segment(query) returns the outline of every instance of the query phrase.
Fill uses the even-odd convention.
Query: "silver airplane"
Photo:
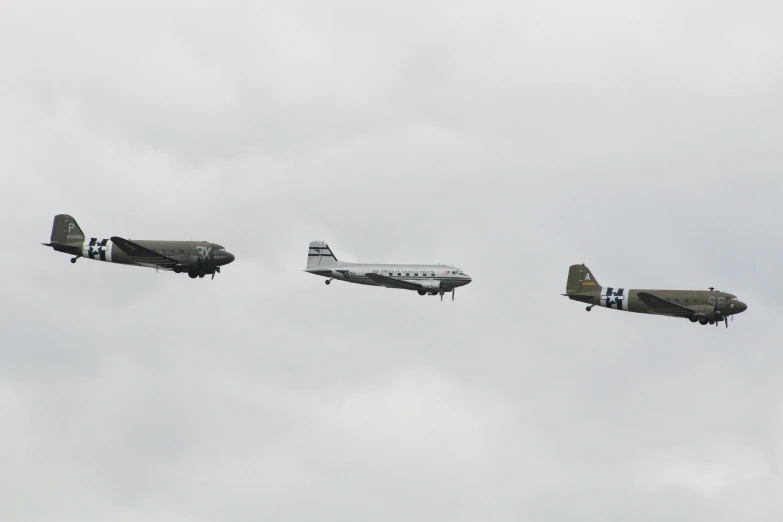
[[[442,302],[444,293],[451,292],[453,301],[456,288],[470,283],[472,279],[459,268],[445,265],[366,264],[341,262],[337,260],[329,246],[324,241],[314,241],[309,244],[307,267],[306,272],[325,277],[328,286],[333,279],[366,285],[417,291],[421,295],[440,295]]]

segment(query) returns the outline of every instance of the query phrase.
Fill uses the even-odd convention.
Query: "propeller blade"
[[[454,301],[455,295],[455,289],[453,289],[452,292],[452,301]]]
[[[217,272],[213,272],[211,278],[213,281],[215,277],[215,273]]]
[[[724,318],[726,328],[728,328],[728,316],[726,316],[725,319]]]

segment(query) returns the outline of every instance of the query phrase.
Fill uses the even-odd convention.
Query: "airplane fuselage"
[[[206,273],[210,273],[215,268],[231,262],[234,258],[221,245],[203,241],[132,240],[133,242],[149,250],[180,261],[183,269],[173,271],[187,271],[186,267],[201,265],[206,269]],[[155,262],[145,263],[135,261],[124,251],[110,239],[91,238],[84,241],[78,256],[88,259],[120,264],[150,267],[155,268]]]
[[[697,314],[704,314],[708,316],[713,312],[717,312],[716,316],[728,316],[745,311],[746,305],[738,300],[735,295],[722,291],[682,290],[628,289],[620,287],[599,287],[595,293],[584,293],[568,296],[572,299],[596,306],[623,311],[660,315],[665,315],[651,307],[643,300],[639,298],[639,294],[651,294],[663,300],[692,310]]]
[[[471,282],[471,278],[455,267],[444,265],[423,265],[381,264],[341,263],[331,266],[320,266],[306,269],[311,273],[332,279],[372,286],[385,286],[371,279],[367,274],[377,274],[394,279],[419,285],[435,295],[442,286],[444,292],[449,292],[458,287],[463,286]]]

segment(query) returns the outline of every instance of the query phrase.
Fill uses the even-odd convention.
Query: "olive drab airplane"
[[[56,251],[74,256],[70,262],[75,263],[80,257],[113,263],[139,266],[172,271],[176,273],[186,272],[193,279],[211,275],[214,280],[215,272],[220,273],[220,267],[234,261],[235,257],[221,246],[215,243],[191,241],[157,241],[141,240],[131,241],[114,235],[110,239],[86,238],[73,217],[63,214],[55,215],[50,242],[43,245],[51,247]]]
[[[588,312],[596,306],[625,311],[685,318],[694,323],[698,322],[702,325],[713,324],[717,326],[722,320],[728,328],[728,318],[747,310],[747,305],[737,299],[735,295],[710,288],[709,290],[657,290],[629,289],[614,287],[602,287],[585,264],[570,266],[565,295],[571,299],[586,303]]]
[[[328,286],[333,279],[366,285],[417,291],[419,295],[440,295],[442,302],[444,293],[451,292],[453,301],[456,288],[470,283],[472,279],[460,269],[452,266],[440,265],[367,264],[339,262],[327,244],[322,241],[313,241],[309,246],[306,272],[325,277]]]

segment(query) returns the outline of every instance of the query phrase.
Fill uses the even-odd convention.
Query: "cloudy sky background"
[[[0,2],[0,213],[4,228],[0,252],[0,520],[6,521],[504,521],[780,521],[783,517],[783,337],[780,332],[783,103],[783,7],[769,2],[722,3],[708,2],[387,2],[25,2]],[[56,213],[71,213],[89,236],[211,240],[225,245],[238,259],[212,281],[82,260],[76,264],[44,247]],[[562,297],[569,264],[586,262],[602,284],[655,288],[718,288],[735,293],[750,306],[726,331],[671,319],[585,308]],[[344,260],[453,263],[475,278],[452,302],[401,291],[333,283],[303,273],[307,242],[324,238]]]

